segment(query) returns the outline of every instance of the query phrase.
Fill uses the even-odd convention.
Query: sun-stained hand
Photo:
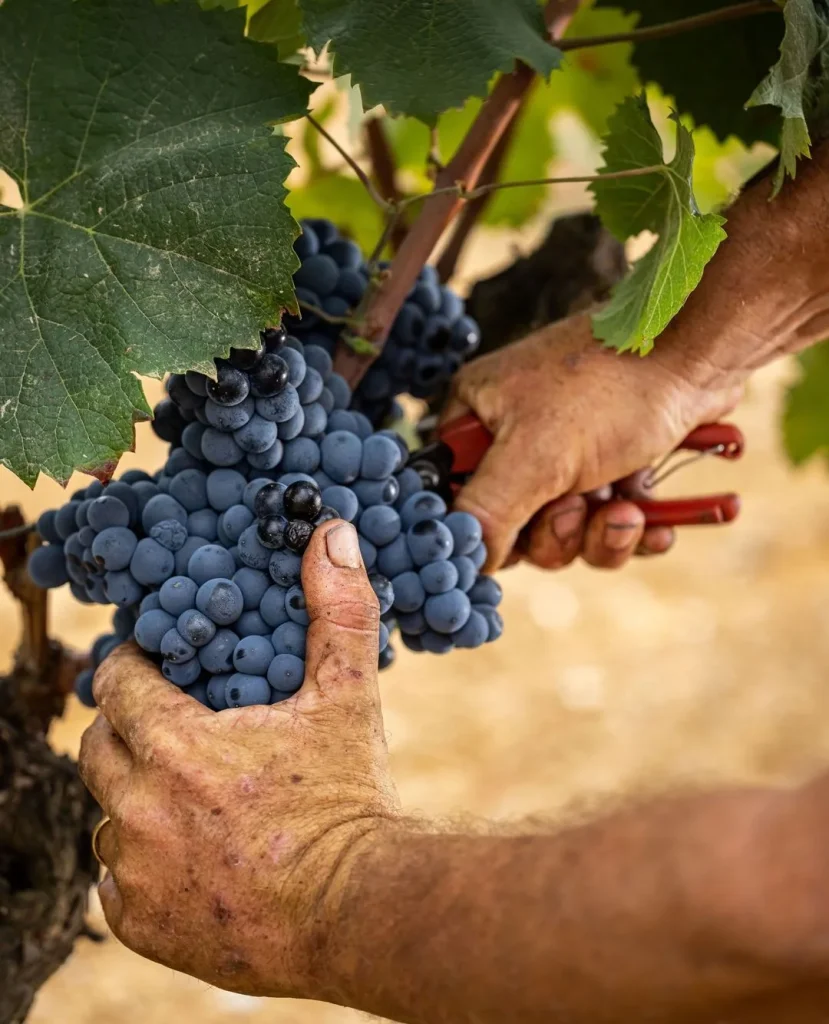
[[[108,872],[98,888],[107,921],[119,939],[139,954],[222,987],[258,995],[304,995],[317,969],[347,866],[382,831],[395,826],[397,799],[390,775],[377,683],[379,609],[360,556],[356,532],[350,524],[334,521],[317,529],[304,558],[302,577],[310,618],[305,681],[297,695],[278,704],[212,712],[166,681],[157,668],[130,643],[112,652],[95,675],[94,692],[101,714],[84,734],[80,760],[82,777],[110,819],[100,831],[97,847]]]

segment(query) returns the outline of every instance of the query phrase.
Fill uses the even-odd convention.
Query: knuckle
[[[323,610],[324,618],[330,623],[340,628],[359,632],[372,633],[378,632],[380,619],[379,604],[377,598],[369,588],[369,593],[347,600],[339,601]]]

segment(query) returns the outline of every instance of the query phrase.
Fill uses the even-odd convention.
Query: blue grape
[[[457,588],[467,593],[475,582],[478,576],[478,570],[471,560],[466,556],[455,556],[449,560],[455,567],[458,573]]]
[[[495,607],[501,602],[503,594],[500,584],[491,576],[480,576],[468,593],[469,598],[473,605],[483,604]]]
[[[244,476],[236,470],[224,468],[214,470],[208,475],[206,485],[207,499],[210,505],[217,513],[222,512],[242,501],[242,497],[247,486],[247,482]]]
[[[331,256],[322,253],[318,253],[308,257],[294,274],[294,280],[297,287],[308,288],[321,297],[331,294],[337,286],[340,272],[336,262]]]
[[[176,627],[179,633],[188,643],[197,648],[203,646],[212,640],[216,633],[216,625],[202,612],[194,608],[189,608],[181,613],[177,619]]]
[[[324,382],[328,379],[333,369],[333,361],[328,352],[320,346],[311,344],[306,346],[305,353],[306,365],[317,372]]]
[[[232,677],[228,674],[216,674],[211,677],[206,686],[207,698],[210,705],[214,710],[219,711],[227,709],[228,706],[226,698],[226,687],[228,680]]]
[[[325,432],[328,425],[328,416],[321,402],[315,402],[306,406],[303,411],[304,417],[304,422],[301,431],[302,437],[314,438],[321,437]]]
[[[239,672],[255,675],[264,676],[275,654],[274,648],[270,640],[264,636],[252,635],[241,639],[234,651],[233,662],[235,669]]]
[[[187,571],[189,560],[193,553],[201,547],[210,543],[210,541],[204,537],[191,535],[180,549],[175,554],[175,568],[174,570],[176,575],[184,575]]]
[[[243,612],[235,624],[234,629],[242,639],[248,636],[258,635],[263,636],[270,635],[273,627],[266,623],[258,610],[249,610]]]
[[[203,456],[201,442],[205,429],[204,425],[198,422],[194,422],[187,425],[182,433],[181,442],[182,446],[189,455],[201,462]]]
[[[478,547],[482,540],[482,531],[480,522],[470,513],[459,511],[453,511],[448,514],[443,521],[452,534],[454,542],[454,551],[456,555],[468,555]]]
[[[455,646],[461,648],[476,648],[487,642],[489,635],[489,625],[487,619],[478,610],[473,607],[465,625],[459,630],[452,634],[452,640]]]
[[[88,525],[88,508],[92,503],[92,499],[83,499],[77,505],[75,511],[75,522],[78,529]]]
[[[379,550],[377,554],[377,568],[385,576],[391,579],[414,568],[414,562],[412,558],[406,536],[401,534],[392,542]]]
[[[337,485],[320,468],[312,475],[318,487],[321,492],[327,488],[341,485]]]
[[[486,561],[487,555],[487,549],[485,544],[481,543],[468,555],[474,566],[476,571],[480,571]]]
[[[325,384],[327,388],[333,396],[334,404],[334,410],[343,410],[347,409],[351,401],[352,395],[350,387],[343,377],[337,373],[332,373]]]
[[[401,612],[415,612],[423,606],[427,595],[425,589],[418,573],[413,571],[406,571],[392,578],[392,583],[394,594],[394,608]]]
[[[322,468],[329,477],[341,484],[350,484],[359,477],[362,458],[362,443],[357,435],[346,431],[338,430],[330,433],[324,438],[320,446]]]
[[[222,513],[221,522],[224,535],[231,545],[236,544],[244,531],[254,522],[254,515],[244,504],[234,506]]]
[[[87,510],[87,520],[90,525],[97,533],[109,527],[127,527],[130,523],[130,513],[127,507],[119,498],[106,495],[102,496],[92,501]]]
[[[72,533],[76,532],[77,528],[75,517],[78,502],[69,502],[58,509],[55,515],[54,525],[54,529],[60,540],[66,540]]]
[[[285,605],[286,588],[274,584],[268,588],[260,601],[259,612],[266,623],[275,628],[289,620]]]
[[[479,613],[486,619],[489,631],[488,638],[488,643],[498,639],[503,634],[503,619],[496,609],[488,605],[476,604],[473,609]]]
[[[256,496],[262,488],[273,483],[270,479],[263,477],[257,477],[252,480],[245,486],[242,497],[242,502],[249,510],[255,514],[255,504]]]
[[[278,428],[278,436],[281,441],[286,442],[300,436],[304,432],[306,415],[304,409],[300,406],[290,419],[279,423]]]
[[[63,542],[63,539],[57,531],[56,524],[56,510],[47,510],[40,515],[37,521],[37,530],[40,536],[45,542],[53,544],[59,544]]]
[[[206,475],[199,469],[187,469],[177,474],[170,480],[169,496],[177,500],[189,513],[207,507]]]
[[[269,449],[261,453],[250,453],[248,456],[248,462],[251,467],[258,471],[269,470],[275,469],[280,463],[283,457],[284,447],[281,441],[277,440]]]
[[[116,635],[123,640],[129,639],[133,635],[136,618],[132,607],[118,607],[113,616],[113,628]]]
[[[237,708],[270,703],[271,693],[267,678],[263,676],[244,674],[236,672],[228,679],[225,690],[225,699],[229,708]]]
[[[143,614],[151,610],[156,610],[161,609],[160,599],[158,592],[150,592],[141,600],[139,608],[139,614]]]
[[[293,621],[281,623],[273,632],[271,641],[275,654],[290,654],[304,660],[306,648],[307,627]]]
[[[232,406],[221,405],[210,399],[206,403],[204,409],[206,419],[210,426],[224,433],[235,432],[241,429],[249,422],[255,411],[255,400],[253,396],[247,395],[242,402]]]
[[[190,660],[196,655],[196,649],[182,637],[176,628],[172,628],[161,638],[160,653],[170,662],[175,664]]]
[[[91,708],[96,707],[92,690],[92,685],[94,677],[94,671],[91,669],[86,669],[77,675],[74,682],[74,692],[81,703],[85,706]]]
[[[433,630],[428,629],[419,636],[421,649],[430,653],[439,654],[445,654],[451,652],[454,646],[451,637]]]
[[[207,696],[207,685],[205,680],[200,680],[183,689],[188,696],[197,701],[206,708],[213,710]]]
[[[366,571],[370,571],[376,566],[378,555],[377,548],[369,541],[364,537],[360,536],[358,540],[363,563]]]
[[[92,545],[92,554],[96,563],[108,571],[115,571],[125,569],[130,563],[138,543],[135,533],[124,527],[111,527],[98,534]]]
[[[205,508],[192,512],[188,515],[187,526],[187,533],[205,538],[208,541],[215,541],[218,535],[218,517],[216,512],[210,508]]]
[[[360,507],[357,497],[351,489],[342,485],[334,485],[323,490],[321,495],[324,504],[333,508],[342,519],[351,522],[357,517]]]
[[[140,516],[139,503],[133,487],[120,480],[109,483],[104,494],[108,497],[116,498],[124,504],[128,511],[129,519],[128,525],[133,526],[139,521]]]
[[[389,643],[390,635],[389,629],[385,623],[381,621],[379,624],[378,643],[378,653],[381,653],[385,650]]]
[[[411,634],[401,633],[401,639],[405,647],[415,653],[422,653],[424,649],[421,640],[421,634]]]
[[[220,628],[212,640],[198,651],[198,659],[204,669],[208,672],[215,674],[232,672],[232,656],[239,639],[236,633],[226,628]]]
[[[213,427],[206,428],[201,440],[201,445],[204,458],[217,467],[230,467],[235,465],[243,459],[244,453],[230,434],[224,433]]]
[[[376,546],[381,547],[391,543],[401,533],[401,522],[400,517],[394,509],[387,505],[376,505],[365,509],[359,519],[359,532]]]
[[[181,549],[188,539],[188,530],[176,520],[171,519],[162,521],[153,526],[150,532],[151,538],[171,552],[175,552]]]
[[[396,431],[389,429],[379,430],[377,436],[386,438],[392,442],[396,447],[398,451],[398,466],[402,465],[409,457],[409,449],[403,437]]]
[[[304,592],[299,584],[294,584],[288,591],[286,595],[285,604],[286,610],[291,620],[303,626],[307,627],[310,623],[310,617],[308,613]]]
[[[210,379],[200,372],[190,370],[185,373],[185,380],[190,390],[196,395],[203,397],[207,396],[207,384]]]
[[[419,522],[430,519],[441,519],[446,513],[446,504],[440,496],[430,491],[421,490],[410,497],[400,508],[400,514],[403,528],[407,530]]]
[[[371,573],[369,576],[369,581],[378,600],[381,616],[390,611],[394,601],[394,590],[391,581],[386,577],[379,573]]]
[[[380,481],[360,479],[352,485],[357,498],[364,507],[383,504],[393,504],[399,493],[399,486],[395,477],[390,475],[386,480]]]
[[[302,557],[287,549],[274,551],[270,555],[268,570],[273,581],[287,590],[300,581]]]
[[[375,434],[364,441],[363,446],[361,468],[361,474],[363,478],[377,481],[384,480],[392,474],[399,467],[401,460],[401,454],[398,446],[391,438]]]
[[[344,268],[358,269],[362,263],[362,255],[359,246],[351,240],[343,239],[338,239],[329,243],[326,247],[326,252],[334,259],[341,271]]]
[[[120,478],[120,482],[130,485],[133,485],[140,482],[145,482],[150,479],[149,475],[144,470],[136,469],[131,469],[124,472]]]
[[[161,493],[158,487],[153,481],[139,481],[131,487],[136,499],[138,507],[138,512],[137,521],[141,521],[143,516],[143,512],[150,500]]]
[[[361,440],[365,440],[374,433],[373,425],[366,415],[354,409],[353,413],[358,436]]]
[[[305,661],[294,655],[287,653],[275,655],[268,669],[267,676],[268,683],[279,693],[286,695],[294,693],[300,688],[304,680],[305,668]]]
[[[275,423],[265,419],[258,414],[254,414],[246,424],[234,432],[234,439],[241,449],[248,453],[262,453],[271,448],[277,439],[277,427]]]
[[[172,496],[165,494],[157,494],[148,501],[142,512],[141,520],[145,533],[149,534],[153,526],[165,520],[174,519],[186,527],[187,519],[187,510]]]
[[[272,553],[270,549],[261,544],[257,534],[257,527],[255,523],[245,529],[240,536],[238,544],[240,557],[244,564],[252,569],[267,570]]]
[[[453,540],[451,532],[442,523],[435,519],[418,520],[408,531],[406,537],[413,561],[417,566],[423,566],[431,562],[450,558],[453,552]]]
[[[439,594],[448,592],[456,588],[458,581],[458,571],[451,561],[445,560],[430,562],[421,568],[419,575],[425,591],[429,594]]]
[[[397,616],[397,621],[402,634],[408,634],[419,635],[423,633],[429,628],[422,609],[418,609],[412,612],[404,613],[400,612]]]
[[[330,432],[342,430],[357,435],[357,427],[355,419],[352,413],[344,409],[335,409],[330,415],[328,419],[328,427]]]
[[[267,574],[261,571],[246,566],[233,573],[232,580],[239,588],[243,597],[243,603],[245,611],[258,609],[265,594],[271,586],[271,581]]]
[[[301,436],[285,443],[282,463],[282,467],[285,472],[299,472],[311,475],[320,465],[320,447],[313,439]]]
[[[195,607],[196,597],[198,587],[194,580],[185,575],[175,575],[163,583],[158,593],[160,605],[166,612],[177,618],[184,612]]]
[[[130,562],[130,572],[138,583],[148,586],[161,584],[173,574],[175,567],[175,555],[149,536],[139,541]]]
[[[64,551],[61,545],[50,544],[39,547],[30,555],[28,562],[28,569],[30,577],[37,586],[45,589],[59,587],[67,583],[69,579]]]
[[[300,235],[293,243],[293,247],[300,260],[304,262],[311,256],[315,255],[320,250],[319,241],[315,232],[308,222],[304,221],[302,224],[302,231]]]
[[[82,548],[91,548],[96,536],[96,531],[89,525],[83,527],[79,530],[77,535]]]
[[[226,626],[231,624],[239,618],[244,609],[244,600],[240,588],[228,578],[214,578],[203,583],[198,589],[195,600],[196,607],[219,626]]]
[[[463,628],[469,617],[471,609],[471,603],[467,595],[462,591],[455,589],[444,593],[436,594],[428,597],[424,605],[424,614],[426,621],[431,629],[442,634],[450,634]]]
[[[136,580],[130,570],[108,571],[102,581],[96,578],[90,581],[95,588],[95,595],[94,600],[98,603],[111,603],[120,606],[126,606],[134,604],[140,601],[144,594],[144,589]]]
[[[192,686],[198,680],[203,668],[197,658],[192,658],[182,662],[173,661],[169,657],[165,657],[161,665],[161,672],[168,681],[181,688]]]
[[[273,396],[256,399],[256,413],[266,420],[280,424],[287,422],[296,414],[301,405],[299,397],[295,387],[289,385],[279,393]]]

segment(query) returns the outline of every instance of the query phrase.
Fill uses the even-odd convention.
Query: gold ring
[[[107,868],[108,866],[103,859],[99,851],[98,842],[99,836],[102,830],[112,820],[108,817],[104,817],[96,824],[91,837],[91,845],[92,851],[97,861],[102,867]]]

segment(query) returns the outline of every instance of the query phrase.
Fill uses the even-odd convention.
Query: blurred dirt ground
[[[829,756],[829,473],[819,464],[799,473],[788,468],[779,450],[777,408],[789,365],[760,373],[734,419],[746,430],[750,446],[743,463],[727,465],[710,460],[670,481],[676,492],[737,489],[745,496],[743,517],[732,527],[688,530],[668,558],[639,562],[622,573],[604,575],[580,566],[552,576],[521,567],[504,573],[506,637],[494,647],[437,658],[400,653],[397,666],[381,679],[385,713],[395,772],[407,811],[429,815],[472,815],[513,818],[615,793],[730,780],[787,781],[815,771]],[[100,946],[81,941],[74,956],[41,991],[30,1024],[172,1024],[229,1021],[346,1024],[360,1015],[320,1004],[266,1001],[228,995],[145,961],[110,940]],[[54,629],[63,640],[81,647],[107,626],[106,611],[79,606],[62,592],[54,603]],[[61,500],[60,488],[43,480],[32,495],[5,471],[0,471],[2,501],[20,501],[31,515]],[[91,713],[73,703],[53,731],[56,747],[74,753]],[[148,426],[139,427],[138,454],[126,456],[123,464],[155,468],[163,454]],[[14,641],[15,608],[4,592],[0,598],[2,664],[8,665]]]

